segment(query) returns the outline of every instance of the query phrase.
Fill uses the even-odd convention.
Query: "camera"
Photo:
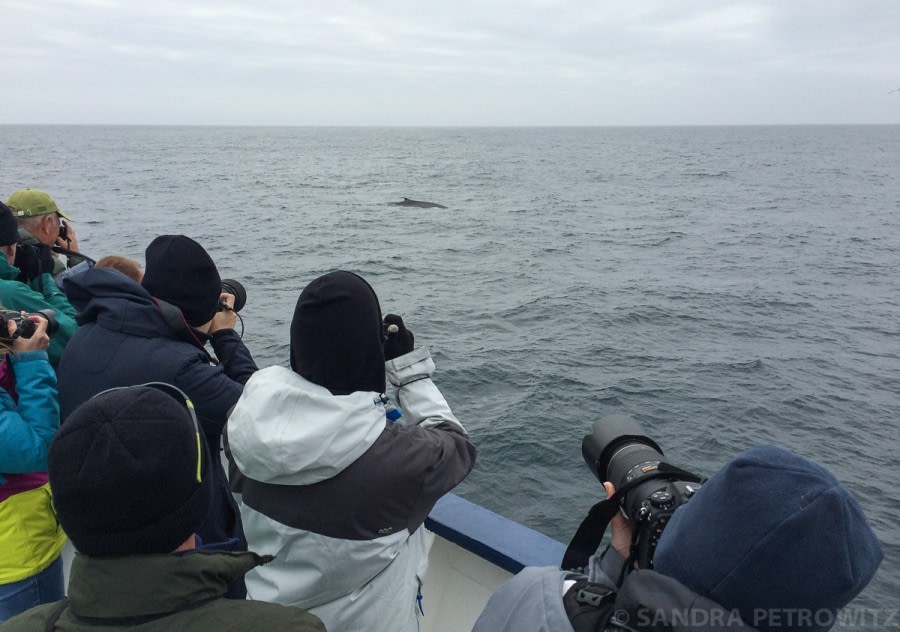
[[[582,442],[582,452],[586,465],[600,482],[611,481],[617,490],[614,496],[595,505],[580,527],[566,552],[563,568],[584,568],[589,558],[596,550],[610,521],[617,511],[623,511],[632,524],[633,536],[628,568],[634,560],[641,569],[653,569],[653,554],[665,527],[674,512],[688,501],[699,490],[704,479],[668,463],[656,441],[648,436],[634,419],[625,415],[610,415],[595,422],[592,433],[585,436]]]
[[[34,321],[28,320],[28,316],[38,316],[48,320],[47,331],[47,335],[53,335],[58,329],[58,324],[53,310],[48,309],[37,312],[28,313],[23,317],[21,312],[10,310],[4,310],[0,311],[0,339],[10,340],[8,332],[8,323],[11,321],[16,322],[17,328],[16,333],[14,337],[31,338],[35,333],[37,326]]]
[[[234,279],[222,279],[221,284],[221,292],[233,295],[235,299],[232,310],[239,313],[246,303],[247,298],[247,294],[243,285]],[[228,306],[222,301],[219,305],[219,311]]]
[[[53,273],[55,262],[51,248],[41,243],[33,244],[18,243],[13,266],[14,265],[20,272],[16,279],[25,283],[29,283],[34,279],[40,278],[43,273]]]

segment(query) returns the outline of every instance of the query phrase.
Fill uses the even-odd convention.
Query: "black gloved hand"
[[[414,334],[405,326],[401,317],[393,314],[388,314],[383,318],[384,338],[384,356],[386,361],[388,361],[410,352],[414,349]]]

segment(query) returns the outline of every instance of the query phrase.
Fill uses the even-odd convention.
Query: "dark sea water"
[[[261,366],[287,363],[289,322],[298,293],[313,278],[336,267],[356,271],[373,283],[385,311],[400,313],[437,362],[436,381],[480,448],[477,468],[458,490],[463,496],[566,542],[602,490],[582,462],[579,442],[598,417],[617,412],[631,414],[655,437],[673,463],[706,475],[751,445],[769,441],[824,463],[858,496],[887,554],[872,585],[854,605],[875,609],[900,609],[900,467],[900,126],[465,129],[266,128],[0,126],[0,187],[3,198],[23,186],[47,189],[72,218],[83,250],[90,255],[121,254],[143,261],[143,248],[159,233],[185,233],[207,246],[224,275],[243,281],[251,296],[244,311],[245,339]],[[393,207],[403,196],[443,203],[448,210]],[[891,628],[885,610],[857,628]]]

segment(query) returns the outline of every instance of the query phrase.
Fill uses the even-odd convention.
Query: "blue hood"
[[[758,446],[739,455],[708,480],[692,500],[676,511],[663,533],[654,556],[654,569],[729,609],[737,609],[746,623],[760,630],[776,632],[783,629],[818,631],[830,629],[838,610],[851,601],[871,580],[883,557],[881,547],[856,499],[823,467],[775,446]],[[794,617],[793,624],[787,624],[789,615]]]

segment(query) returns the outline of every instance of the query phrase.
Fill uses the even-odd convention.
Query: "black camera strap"
[[[586,573],[589,559],[597,550],[602,540],[608,525],[620,507],[620,501],[633,485],[629,483],[618,489],[612,497],[599,502],[591,507],[587,515],[577,530],[566,550],[561,565],[561,569],[572,571]]]
[[[54,246],[50,246],[51,251],[58,254],[62,254],[68,257],[71,256],[77,257],[83,260],[90,262],[93,266],[96,262],[95,260],[79,252],[76,252],[63,247],[56,245],[52,245]]]
[[[621,501],[630,490],[647,481],[656,478],[676,478],[684,481],[701,483],[703,478],[661,461],[656,471],[636,478],[617,489],[613,496],[592,506],[573,537],[564,555],[561,567],[564,570],[586,573],[589,559],[597,550],[612,519],[620,508]]]
[[[202,350],[207,356],[210,362],[215,362],[206,349],[203,341],[199,339],[193,328],[184,318],[183,314],[179,308],[155,297],[152,297],[169,330],[177,339],[191,344]]]

